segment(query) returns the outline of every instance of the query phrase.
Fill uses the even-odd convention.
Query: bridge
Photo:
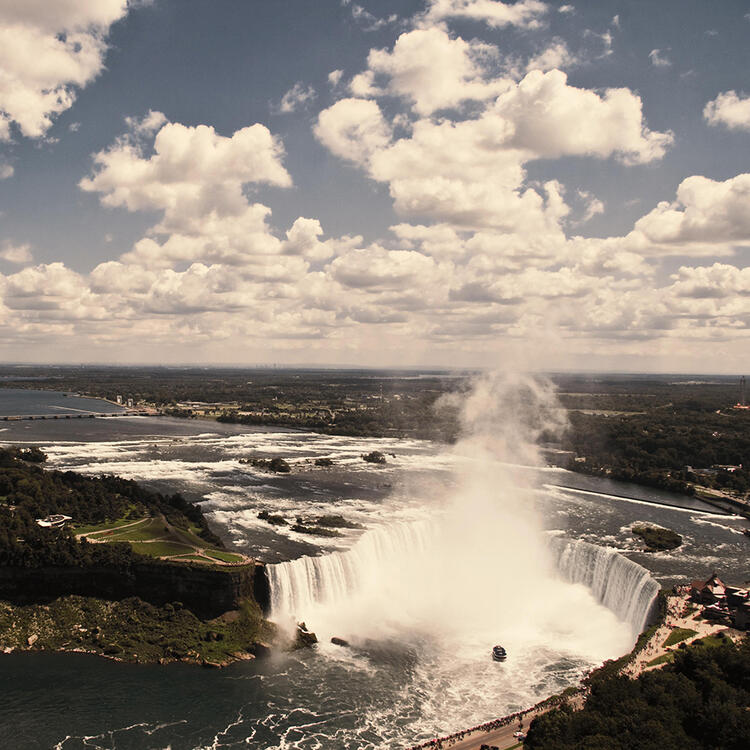
[[[139,416],[160,416],[160,412],[137,410],[127,410],[113,413],[97,412],[91,412],[56,414],[7,415],[0,417],[0,421],[44,420],[88,419],[100,417],[116,417]]]

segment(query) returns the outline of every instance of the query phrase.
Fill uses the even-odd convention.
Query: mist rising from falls
[[[584,554],[582,548],[567,554],[552,547],[542,528],[528,483],[530,472],[514,470],[512,464],[541,465],[536,445],[540,432],[559,429],[559,411],[550,385],[523,377],[492,376],[479,379],[470,393],[449,399],[460,411],[464,436],[453,449],[457,488],[445,504],[428,497],[423,498],[424,522],[386,526],[368,531],[347,551],[268,566],[272,595],[272,618],[281,623],[304,620],[323,641],[334,635],[353,641],[370,638],[431,639],[436,650],[464,660],[485,659],[490,646],[498,641],[517,654],[550,650],[577,655],[596,662],[628,650],[645,615],[639,604],[628,610],[605,608],[619,599],[638,575],[626,559]]]
[[[412,577],[414,569],[427,573],[434,561],[429,558],[441,525],[426,521],[385,527],[366,532],[350,550],[314,557],[306,557],[268,567],[271,590],[272,617],[282,621],[295,616],[315,619],[328,610],[352,609],[364,598],[373,602],[379,598],[384,609],[381,613],[381,626],[394,619],[400,620],[414,614],[410,601],[423,598],[426,592],[418,590],[406,592],[406,600],[402,596],[402,576]],[[551,554],[560,577],[564,582],[586,586],[597,602],[603,605],[621,621],[628,624],[633,635],[640,633],[645,625],[659,586],[647,570],[613,550],[578,540],[555,538],[550,541]],[[444,589],[445,579],[436,580],[445,606],[477,612],[487,611],[485,606],[476,607],[465,595],[473,586],[473,580],[453,591]],[[495,573],[492,577],[499,584],[484,591],[482,598],[495,598],[514,612],[521,608],[512,589],[515,582]],[[411,627],[420,626],[418,619],[412,618]],[[457,597],[455,602],[446,601],[450,597]],[[415,581],[415,585],[424,585],[424,581]],[[364,631],[372,634],[371,626]]]

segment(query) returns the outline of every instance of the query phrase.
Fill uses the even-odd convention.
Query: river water
[[[480,523],[465,529],[443,509],[459,490],[455,463],[465,460],[440,446],[422,441],[349,438],[163,418],[119,417],[90,420],[9,422],[0,427],[3,442],[42,445],[51,466],[91,474],[116,473],[200,502],[211,523],[232,546],[271,563],[278,617],[304,617],[322,638],[317,650],[277,655],[264,663],[244,662],[216,672],[185,665],[151,666],[118,664],[94,657],[59,654],[13,654],[0,657],[0,727],[9,747],[110,748],[398,748],[499,716],[527,705],[575,681],[588,668],[631,647],[639,615],[616,607],[617,590],[642,598],[649,577],[614,552],[646,567],[661,584],[717,572],[736,584],[750,578],[745,523],[692,499],[547,468],[497,467],[524,488],[514,496],[513,514],[534,513],[543,520],[542,542],[518,540],[517,525]],[[264,510],[291,521],[336,514],[364,528],[341,530],[339,538],[319,538],[261,521],[257,513]],[[677,530],[685,541],[672,553],[644,554],[628,529],[635,522],[655,523]],[[268,475],[240,459],[283,456],[293,468],[290,475]],[[489,660],[489,647],[501,640],[512,657],[502,666]],[[373,449],[386,453],[388,464],[374,467],[360,458]],[[561,579],[542,572],[547,555],[556,559]],[[331,646],[330,635],[347,636],[353,648]],[[483,539],[474,557],[462,534],[468,531],[470,540]],[[315,458],[332,458],[332,468],[315,466]],[[377,564],[381,574],[374,582],[367,575]]]

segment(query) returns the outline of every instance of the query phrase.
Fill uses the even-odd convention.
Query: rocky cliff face
[[[226,611],[238,608],[241,598],[256,598],[256,587],[258,596],[267,598],[268,585],[263,566],[253,564],[223,568],[192,564],[144,560],[123,571],[113,568],[77,567],[13,568],[0,566],[0,598],[18,603],[40,602],[71,594],[118,600],[134,596],[157,605],[178,601],[201,618],[213,618]],[[260,607],[264,608],[264,602],[259,600]]]

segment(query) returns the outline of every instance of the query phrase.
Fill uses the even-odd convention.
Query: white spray
[[[467,394],[446,397],[441,406],[459,408],[463,436],[453,449],[457,487],[446,503],[423,498],[424,521],[369,530],[349,551],[270,566],[275,620],[302,619],[325,640],[335,635],[355,641],[367,638],[431,639],[439,651],[469,660],[485,659],[493,643],[502,642],[510,652],[527,654],[549,648],[595,661],[622,653],[634,639],[634,625],[620,621],[614,613],[600,605],[587,587],[562,580],[532,499],[529,471],[514,469],[514,465],[540,465],[537,441],[542,431],[557,432],[563,425],[563,411],[558,407],[551,383],[522,376],[493,375],[480,378]]]

